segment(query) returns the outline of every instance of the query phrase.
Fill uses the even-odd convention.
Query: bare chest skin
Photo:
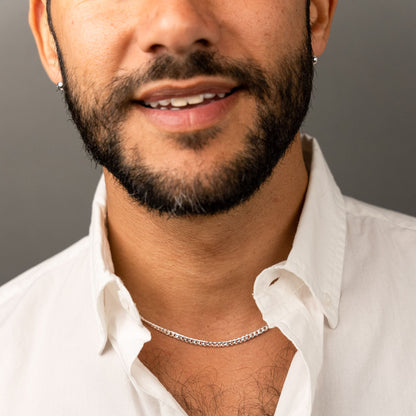
[[[237,346],[218,349],[191,346],[155,333],[151,342],[145,344],[139,356],[140,360],[147,366],[173,396],[189,416],[229,416],[233,415],[244,416],[270,416],[274,415],[284,382],[296,349],[290,341],[277,329],[273,329],[259,338]]]

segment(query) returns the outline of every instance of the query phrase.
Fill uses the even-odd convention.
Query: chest
[[[186,345],[184,349],[162,349],[149,346],[143,349],[139,357],[177,401],[189,416],[221,416],[225,415],[252,416],[274,415],[284,382],[294,354],[296,350],[289,341],[280,344],[278,349],[271,349],[262,342],[254,342],[250,345],[219,349],[197,347]]]

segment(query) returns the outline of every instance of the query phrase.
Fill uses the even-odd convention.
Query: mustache
[[[204,51],[195,51],[182,58],[174,57],[170,55],[162,55],[154,59],[148,68],[144,70],[140,69],[128,74],[120,76],[114,78],[109,86],[110,92],[108,103],[114,105],[119,108],[124,105],[128,105],[133,96],[134,92],[147,83],[169,79],[174,80],[185,80],[193,78],[197,76],[222,76],[226,78],[230,78],[238,85],[239,89],[243,89],[260,100],[264,100],[271,97],[271,90],[270,85],[264,72],[261,67],[251,60],[245,60],[245,61],[232,59],[221,56],[214,52]]]

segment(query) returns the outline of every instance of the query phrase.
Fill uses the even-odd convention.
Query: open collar
[[[323,312],[332,328],[337,325],[345,242],[346,226],[346,218],[343,197],[331,174],[316,140],[308,136],[303,136],[303,148],[305,162],[309,171],[309,182],[304,204],[292,248],[288,257],[284,263],[284,268],[298,277],[304,282],[318,301]],[[104,176],[100,180],[94,197],[90,230],[91,252],[91,277],[92,291],[99,331],[99,351],[103,351],[108,339],[108,320],[105,302],[105,289],[115,283],[121,290],[123,299],[135,310],[132,299],[119,278],[114,273],[114,268],[107,236],[106,215],[106,193]],[[256,285],[271,284],[264,281],[256,280]]]

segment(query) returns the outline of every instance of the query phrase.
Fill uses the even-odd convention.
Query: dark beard
[[[124,187],[133,200],[153,211],[174,216],[214,215],[231,209],[241,204],[255,194],[270,175],[289,147],[299,129],[308,109],[311,94],[313,74],[312,56],[309,33],[301,49],[276,64],[273,72],[267,73],[253,62],[230,60],[207,51],[196,51],[182,60],[166,55],[155,59],[149,69],[142,73],[138,72],[114,79],[100,95],[95,97],[95,104],[91,105],[83,96],[76,82],[66,70],[61,53],[60,60],[65,88],[65,97],[68,108],[84,142],[87,151],[95,161],[105,167]],[[146,82],[167,79],[188,79],[199,75],[232,77],[242,90],[256,99],[256,124],[246,133],[244,151],[237,154],[232,161],[217,167],[211,175],[198,175],[189,183],[185,178],[172,176],[167,172],[156,172],[143,162],[138,149],[128,149],[135,154],[126,155],[122,131],[123,123],[131,110],[133,92]],[[190,134],[177,134],[175,139],[181,147],[198,151],[221,132],[217,127]]]

